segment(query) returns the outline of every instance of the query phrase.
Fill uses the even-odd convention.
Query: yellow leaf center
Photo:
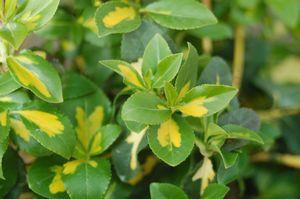
[[[108,13],[103,19],[104,26],[108,28],[111,28],[117,25],[123,21],[126,20],[133,20],[135,17],[135,10],[131,7],[116,7],[116,9],[115,10]]]
[[[1,112],[0,115],[0,125],[5,127],[7,124],[7,111],[3,111],[5,112]]]
[[[205,102],[205,97],[201,97],[197,98],[178,108],[184,114],[188,116],[198,117],[202,117],[203,116],[208,112],[207,108],[203,106],[204,100]]]
[[[29,142],[30,138],[30,133],[29,131],[24,124],[24,123],[18,120],[14,119],[10,119],[10,124],[12,128],[16,134],[17,135],[21,137],[21,138],[27,142]]]
[[[28,110],[24,111],[19,111],[18,113],[33,123],[37,126],[45,133],[50,137],[53,137],[59,134],[62,134],[64,130],[64,126],[61,122],[57,116],[49,113],[35,110]]]
[[[59,166],[55,166],[51,169],[55,174],[55,175],[50,185],[49,184],[49,189],[52,194],[55,194],[61,192],[65,192],[65,187],[63,182],[61,176],[63,169],[63,167]]]
[[[177,148],[181,146],[181,135],[179,131],[179,128],[177,124],[173,119],[170,119],[165,122],[161,124],[158,130],[157,137],[159,144],[163,147],[170,146],[174,145],[173,146],[177,147]]]
[[[139,79],[138,78],[137,73],[136,73],[131,69],[128,67],[124,65],[121,64],[119,65],[118,66],[126,81],[134,85],[135,86],[142,88],[143,86]]]

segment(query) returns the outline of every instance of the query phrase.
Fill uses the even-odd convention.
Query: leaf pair
[[[54,15],[59,4],[59,0],[51,0],[44,2],[37,0],[31,0],[25,1],[21,3],[16,0],[11,0],[9,1],[1,2],[1,7],[4,8],[4,16],[2,16],[4,24],[0,29],[0,37],[7,42],[12,45],[15,49],[19,48],[29,33],[40,28],[48,22]]]
[[[198,28],[216,23],[217,21],[213,14],[203,5],[193,0],[164,0],[152,3],[151,3],[144,8],[138,10],[136,5],[129,4],[122,2],[118,1],[114,1],[105,3],[100,6],[96,13],[95,19],[98,27],[98,31],[99,36],[103,36],[116,33],[125,33],[130,32],[138,28],[141,24],[141,19],[140,12],[150,16],[153,20],[159,24],[168,28],[175,29],[193,29]]]
[[[133,65],[123,61],[115,60],[110,60],[100,61],[100,63],[116,72],[121,75],[124,79],[125,84],[133,88],[140,90],[152,89],[157,88],[162,88],[166,82],[170,82],[174,78],[178,72],[181,65],[182,59],[182,54],[172,54],[165,40],[161,36],[157,34],[151,40],[148,44],[144,52],[142,64],[138,63]]]

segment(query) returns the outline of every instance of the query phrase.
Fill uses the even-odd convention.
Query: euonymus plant
[[[254,162],[274,160],[298,169],[297,157],[287,154],[271,155],[267,152],[278,137],[271,123],[264,123],[261,127],[259,117],[255,111],[241,106],[254,107],[245,98],[242,89],[244,65],[257,56],[247,56],[245,47],[246,27],[258,23],[261,13],[270,9],[290,30],[298,24],[297,20],[291,21],[288,16],[297,17],[293,6],[300,7],[296,0],[286,4],[276,0],[234,0],[216,1],[204,0],[115,0],[111,1],[89,0],[1,0],[0,5],[0,164],[0,198],[25,198],[120,199],[125,198],[180,199],[192,198],[219,199],[249,192],[245,179],[252,175],[249,169]],[[226,61],[219,56],[231,61],[229,51],[233,48],[232,72]],[[255,85],[264,85],[264,81],[257,77]],[[234,37],[234,46],[225,42]],[[260,89],[272,93],[266,85]],[[214,43],[217,49],[212,55]],[[258,189],[264,186],[258,183]],[[291,13],[286,12],[290,7]]]

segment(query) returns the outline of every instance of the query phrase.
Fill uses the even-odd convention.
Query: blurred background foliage
[[[295,199],[300,198],[300,75],[300,0],[203,0],[204,4],[208,5],[219,20],[218,24],[194,30],[184,31],[168,30],[152,22],[145,16],[142,26],[133,32],[122,35],[118,34],[97,38],[94,16],[95,10],[102,3],[98,0],[62,0],[60,7],[52,21],[45,27],[34,34],[25,42],[24,47],[46,51],[50,60],[54,61],[59,71],[63,74],[71,70],[79,71],[103,89],[112,101],[117,93],[124,87],[121,79],[111,71],[100,65],[99,60],[110,59],[122,59],[132,62],[137,62],[142,55],[145,46],[153,35],[160,33],[167,40],[173,51],[187,51],[187,42],[192,43],[201,55],[201,69],[203,73],[200,78],[199,83],[209,83],[211,75],[218,73],[221,77],[221,83],[231,82],[231,72],[237,67],[242,67],[239,99],[242,107],[252,108],[255,112],[238,109],[231,117],[226,117],[240,124],[248,125],[259,130],[266,143],[262,149],[257,147],[246,147],[249,156],[242,153],[234,166],[225,172],[221,164],[217,169],[217,181],[228,183],[231,189],[226,198]],[[190,198],[198,198],[199,191],[192,191],[199,188],[200,184],[192,184],[190,179],[201,158],[199,153],[194,152],[190,158],[176,168],[172,168],[163,164],[158,164],[147,172],[142,180],[134,187],[120,182],[115,175],[114,189],[118,190],[109,198],[145,198],[150,182],[157,181],[170,182],[184,188]],[[150,150],[141,150],[141,162],[145,162]],[[253,121],[243,121],[243,114],[252,114],[255,116],[245,117]],[[155,0],[140,0],[141,4],[146,5]],[[212,62],[211,57],[220,57],[224,60],[218,58]],[[230,148],[233,144],[243,143],[227,143]],[[262,121],[256,121],[257,114]],[[17,193],[12,193],[7,197],[12,197]],[[232,105],[234,109],[240,106]],[[209,62],[210,67],[205,68]],[[236,74],[233,75],[234,82]]]

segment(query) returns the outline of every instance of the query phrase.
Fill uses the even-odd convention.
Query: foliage
[[[202,0],[112,0],[108,1],[92,0],[8,0],[0,2],[0,163],[0,198],[70,198],[74,199],[115,198],[183,198],[200,198],[209,199],[245,197],[270,198],[299,198],[299,156],[299,92],[299,35],[300,3],[296,0]],[[281,178],[274,179],[279,172]]]

